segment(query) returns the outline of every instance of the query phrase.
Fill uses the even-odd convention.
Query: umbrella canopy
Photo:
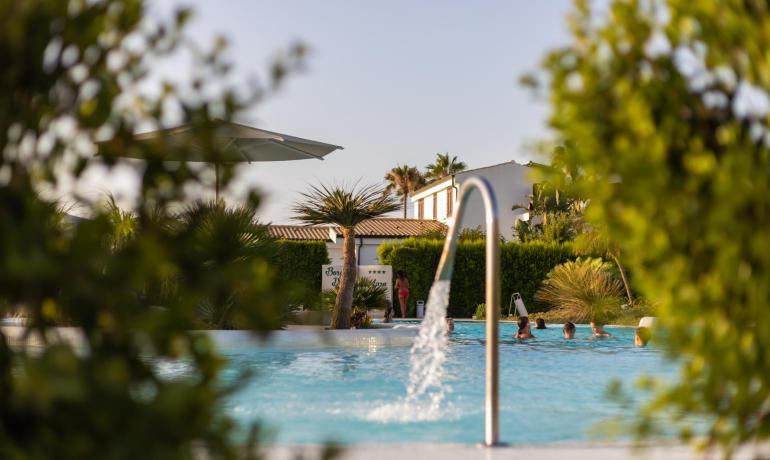
[[[214,137],[222,151],[223,157],[220,162],[215,163],[217,179],[216,184],[216,195],[218,200],[219,191],[218,166],[223,163],[302,160],[307,159],[323,160],[323,157],[334,151],[343,147],[265,130],[231,122],[218,122],[214,131]],[[207,157],[204,149],[195,136],[196,124],[186,124],[178,127],[136,134],[134,139],[140,141],[161,141],[180,148],[170,149],[172,153],[165,159],[169,161],[212,162]],[[121,154],[127,158],[141,158],[130,149]]]

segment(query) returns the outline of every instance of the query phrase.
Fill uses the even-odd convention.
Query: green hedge
[[[274,260],[279,275],[293,287],[290,297],[291,303],[300,304],[319,302],[321,289],[321,265],[329,263],[327,247],[325,241],[311,241],[277,240]]]
[[[501,248],[501,311],[507,314],[510,297],[513,292],[520,292],[530,313],[547,310],[547,306],[536,302],[533,297],[548,272],[557,265],[577,257],[571,246],[552,243],[502,243]],[[417,300],[427,300],[429,290],[434,278],[443,245],[442,240],[408,239],[398,243],[384,243],[377,249],[380,263],[393,266],[394,275],[399,270],[404,271],[410,281],[411,291],[409,302],[410,315],[414,313],[414,305]],[[458,242],[450,299],[449,315],[459,317],[471,317],[479,303],[484,303],[485,251],[483,241]]]

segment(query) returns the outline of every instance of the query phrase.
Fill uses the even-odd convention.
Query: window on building
[[[438,209],[437,204],[437,193],[434,193],[433,196],[432,219],[434,220],[438,220],[437,209]]]
[[[419,199],[417,205],[417,218],[420,219],[424,219],[424,199]]]
[[[447,217],[452,217],[453,213],[453,188],[451,187],[447,189],[446,190],[446,213]]]

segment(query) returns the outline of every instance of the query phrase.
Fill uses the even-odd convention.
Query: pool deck
[[[459,444],[362,444],[345,447],[337,459],[342,460],[407,460],[411,459],[430,460],[497,460],[517,458],[539,460],[608,460],[627,459],[650,460],[691,460],[716,459],[722,457],[716,451],[709,455],[696,452],[690,447],[678,445],[660,445],[637,449],[628,444],[620,443],[573,443],[575,444],[521,445],[487,448],[475,445]],[[322,447],[316,446],[289,446],[278,445],[261,448],[269,460],[293,460],[297,458],[314,459],[321,458]],[[751,460],[759,458],[770,458],[770,446],[744,448],[735,453],[733,460]]]

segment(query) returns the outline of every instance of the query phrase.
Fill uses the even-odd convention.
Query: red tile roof
[[[447,226],[440,222],[433,220],[414,219],[392,218],[374,218],[363,222],[356,227],[356,234],[359,236],[396,237],[403,237],[418,236],[428,232],[440,231],[447,232]]]
[[[269,234],[274,238],[293,240],[330,240],[330,227],[310,226],[286,225],[269,225]]]
[[[404,238],[422,235],[427,232],[446,232],[448,228],[445,224],[432,220],[393,218],[374,218],[363,222],[356,227],[357,236],[397,238]],[[303,240],[330,240],[330,229],[334,229],[337,234],[342,234],[338,227],[318,226],[281,225],[270,225],[269,229],[271,236],[282,239]]]

